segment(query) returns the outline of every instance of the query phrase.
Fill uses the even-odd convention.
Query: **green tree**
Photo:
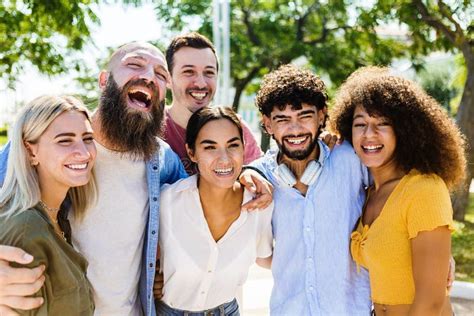
[[[358,8],[351,7],[355,11],[349,11],[348,1],[338,0],[323,3],[318,1],[298,0],[292,1],[270,0],[264,1],[242,0],[231,0],[231,32],[230,36],[231,48],[231,75],[236,92],[233,102],[234,109],[238,109],[240,98],[251,82],[282,64],[288,63],[297,58],[305,57],[318,74],[328,74],[331,81],[337,84],[346,78],[352,71],[361,66],[369,64],[387,64],[395,57],[403,54],[403,45],[391,39],[377,37],[373,23],[367,19],[351,17],[351,12],[357,12]],[[172,30],[182,30],[192,21],[201,20],[199,31],[212,38],[212,0],[162,0],[156,6],[157,17]]]
[[[80,69],[80,62],[74,62],[66,57],[71,51],[79,51],[90,38],[90,25],[99,23],[98,19],[90,7],[91,4],[97,3],[97,0],[76,0],[72,1],[56,0],[25,0],[21,1],[11,0],[9,1],[0,1],[0,71],[2,78],[12,86],[17,76],[24,70],[24,66],[29,63],[36,67],[41,73],[50,74],[60,74],[72,68]]]
[[[474,174],[474,31],[474,5],[472,1],[468,0],[378,0],[368,14],[373,21],[397,21],[408,26],[410,38],[410,52],[416,66],[420,56],[425,56],[432,52],[442,50],[461,54],[466,70],[466,78],[460,103],[457,112],[456,119],[459,126],[468,139],[468,175],[464,189],[455,194],[453,201],[454,211],[454,217],[458,220],[463,220],[468,203],[468,189]]]

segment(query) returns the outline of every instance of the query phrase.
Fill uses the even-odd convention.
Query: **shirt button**
[[[201,293],[199,294],[204,295],[205,293],[205,291],[201,291]]]
[[[311,291],[313,291],[314,287],[313,289],[313,286],[310,286],[309,289]]]
[[[154,235],[156,232],[154,229],[151,233]]]
[[[157,201],[157,197],[153,197],[153,201]]]
[[[311,230],[309,226],[307,226],[306,229],[307,232],[310,232]]]
[[[212,270],[208,270],[208,273],[212,273]]]
[[[159,168],[155,165],[153,165],[152,169],[155,170],[157,170]]]
[[[153,263],[149,263],[149,267],[153,268],[151,267],[153,267]]]

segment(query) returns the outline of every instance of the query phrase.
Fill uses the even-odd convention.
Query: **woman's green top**
[[[63,238],[56,233],[46,211],[38,205],[33,208],[7,218],[0,216],[0,244],[18,247],[34,256],[34,261],[25,266],[31,268],[43,264],[47,267],[44,273],[46,278],[43,287],[33,296],[44,297],[44,304],[37,309],[30,311],[15,310],[21,315],[60,315],[79,316],[93,315],[94,307],[92,288],[86,277],[87,263],[84,257],[80,254]],[[11,266],[21,266],[16,263]]]

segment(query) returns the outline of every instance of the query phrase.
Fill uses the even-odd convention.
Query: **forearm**
[[[266,258],[258,258],[257,257],[256,262],[260,267],[268,269],[271,269],[272,260],[272,256],[270,256]]]

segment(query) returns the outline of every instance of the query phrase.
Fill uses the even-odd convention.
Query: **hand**
[[[155,275],[154,285],[153,287],[153,291],[155,299],[161,299],[163,295],[162,291],[163,291],[164,280],[163,273],[159,273],[159,271],[157,271]]]
[[[255,194],[255,198],[248,202],[243,205],[242,208],[243,210],[252,211],[256,209],[263,209],[269,206],[273,199],[272,194],[273,190],[273,186],[257,172],[254,170],[249,169],[245,169],[242,173],[239,178],[240,183],[251,192]]]
[[[328,131],[324,131],[320,134],[319,138],[328,146],[331,151],[337,143],[341,143],[337,141],[339,140],[338,139],[337,135],[329,133]]]
[[[23,268],[16,268],[10,267],[9,262],[16,262],[22,264],[27,264],[33,261],[33,257],[22,250],[18,248],[0,245],[0,315],[4,316],[11,315],[19,315],[11,309],[31,310],[39,307],[45,301],[40,297],[25,297],[35,294],[43,285],[45,278],[43,274],[45,267],[42,265],[33,269]]]
[[[448,292],[450,291],[454,282],[455,278],[455,261],[453,257],[454,256],[451,256],[449,262],[449,266],[447,284],[447,288]]]

